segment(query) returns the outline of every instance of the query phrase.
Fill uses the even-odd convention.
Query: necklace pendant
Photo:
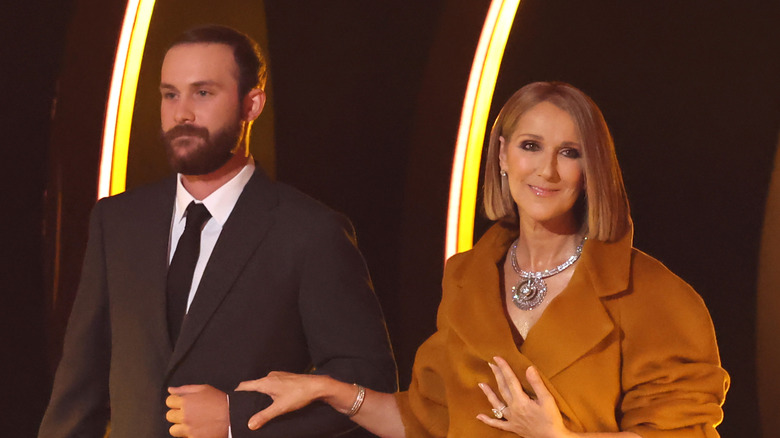
[[[545,298],[547,290],[546,282],[541,278],[532,277],[530,278],[522,278],[519,283],[511,288],[512,292],[512,302],[520,309],[526,311],[532,310],[542,303]]]
[[[516,285],[511,288],[513,303],[522,310],[526,311],[534,309],[544,301],[547,290],[547,285],[543,279],[556,275],[569,267],[578,260],[582,252],[583,246],[588,237],[583,237],[582,241],[577,247],[574,254],[563,263],[554,268],[538,272],[528,272],[521,269],[518,264],[516,256],[517,245],[519,238],[514,243],[509,250],[509,254],[513,270],[521,277],[520,281]]]

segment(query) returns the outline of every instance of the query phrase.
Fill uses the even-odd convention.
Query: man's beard
[[[175,126],[161,134],[170,166],[175,172],[187,175],[205,175],[217,170],[230,160],[242,134],[242,125],[240,120],[215,132],[212,138],[207,128],[184,124]],[[188,148],[187,154],[176,154],[176,148]],[[187,139],[179,138],[183,136],[191,136]]]

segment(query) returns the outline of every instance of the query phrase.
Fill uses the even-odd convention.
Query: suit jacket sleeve
[[[376,391],[393,392],[397,387],[397,374],[382,313],[372,287],[365,263],[357,248],[353,228],[347,219],[337,213],[330,212],[322,218],[318,217],[313,231],[307,234],[299,262],[300,270],[299,307],[314,373],[327,375],[342,381],[359,383]],[[258,431],[252,432],[246,427],[249,417],[270,404],[271,400],[265,394],[233,392],[230,397],[232,433],[234,438],[249,436],[319,437],[335,435],[355,427],[348,418],[324,404],[316,403],[299,411],[282,416],[271,422]]]
[[[105,286],[105,262],[102,238],[100,202],[93,210],[90,221],[89,237],[78,290],[69,321],[64,341],[63,354],[56,373],[52,395],[39,431],[39,437],[104,437],[109,417],[109,397],[108,386],[110,351],[109,307]]]

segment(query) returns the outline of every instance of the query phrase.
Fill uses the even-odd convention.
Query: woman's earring
[[[506,171],[502,169],[501,171],[500,169],[500,173],[501,177],[507,177],[507,173]]]

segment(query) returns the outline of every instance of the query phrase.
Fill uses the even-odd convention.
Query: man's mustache
[[[207,128],[188,124],[180,124],[182,125],[177,125],[163,133],[163,138],[168,142],[170,142],[181,136],[194,136],[199,137],[207,141],[209,137],[209,132]]]

